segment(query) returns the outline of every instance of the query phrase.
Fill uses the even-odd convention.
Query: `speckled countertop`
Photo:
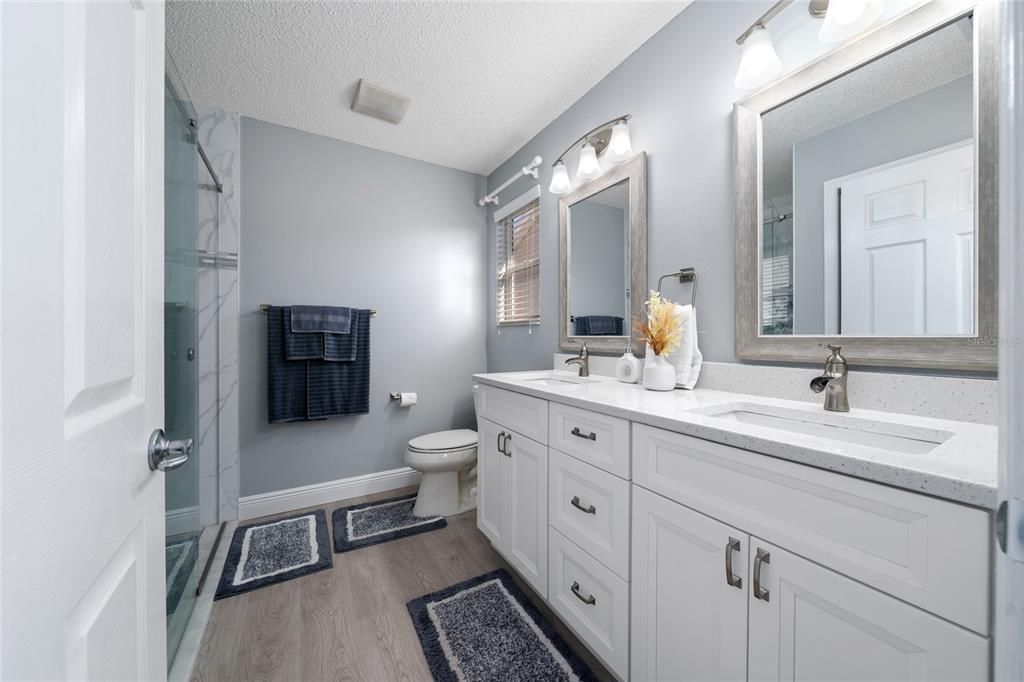
[[[658,392],[645,390],[642,386],[622,383],[610,378],[591,376],[585,383],[550,386],[537,383],[536,378],[558,374],[572,379],[575,375],[556,372],[516,372],[473,375],[477,382],[600,413],[888,485],[993,510],[996,505],[997,431],[995,426],[853,408],[843,416],[825,412],[819,404],[704,389]],[[903,429],[927,439],[933,436],[942,442],[926,453],[908,454],[764,426],[725,419],[711,414],[731,403],[755,407],[765,413],[798,417],[796,411],[807,414],[814,420],[842,426],[844,417],[857,420],[862,429],[870,424],[869,432],[898,434]]]

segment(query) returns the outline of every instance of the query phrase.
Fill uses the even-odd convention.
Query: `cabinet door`
[[[988,640],[908,604],[809,561],[752,537],[750,554],[751,578],[749,616],[749,674],[751,680],[803,680],[821,682],[832,680],[983,680],[988,678]],[[757,559],[758,549],[769,554],[765,559]],[[753,581],[760,564],[759,581]]]
[[[501,550],[508,501],[507,484],[509,464],[508,458],[499,448],[499,441],[503,441],[507,432],[498,425],[485,419],[479,419],[478,424],[478,447],[477,514],[477,526],[497,549]]]
[[[548,481],[548,447],[517,433],[509,432],[506,447],[511,456],[508,460],[509,466],[509,480],[504,492],[509,498],[507,524],[504,530],[506,537],[499,548],[506,558],[543,598],[547,598],[548,543],[547,528]]]
[[[746,679],[747,615],[747,568],[748,536],[733,528],[641,488],[634,487],[632,593],[632,679],[637,680],[690,680],[713,681]],[[727,583],[727,559],[731,565],[733,586]]]

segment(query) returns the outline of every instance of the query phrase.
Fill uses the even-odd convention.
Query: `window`
[[[497,325],[538,323],[540,318],[539,300],[540,268],[539,241],[540,222],[539,215],[539,186],[517,198],[495,213],[494,219],[498,226],[497,251]]]

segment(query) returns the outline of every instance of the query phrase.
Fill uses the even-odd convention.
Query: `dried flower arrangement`
[[[681,326],[676,303],[663,297],[656,291],[652,290],[645,305],[648,312],[646,321],[637,320],[634,324],[634,328],[637,334],[643,339],[656,355],[667,355],[679,347],[681,340]]]

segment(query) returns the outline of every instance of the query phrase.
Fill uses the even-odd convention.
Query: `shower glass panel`
[[[168,58],[165,85],[165,264],[164,338],[165,346],[165,431],[170,439],[194,439],[192,457],[180,468],[166,472],[166,536],[165,557],[168,666],[173,662],[196,601],[197,586],[205,557],[200,556],[201,521],[199,493],[198,402],[198,322],[197,285],[199,270],[197,247],[199,224],[199,198],[202,184],[209,182],[199,162],[194,126],[195,112],[176,78],[173,63]]]

